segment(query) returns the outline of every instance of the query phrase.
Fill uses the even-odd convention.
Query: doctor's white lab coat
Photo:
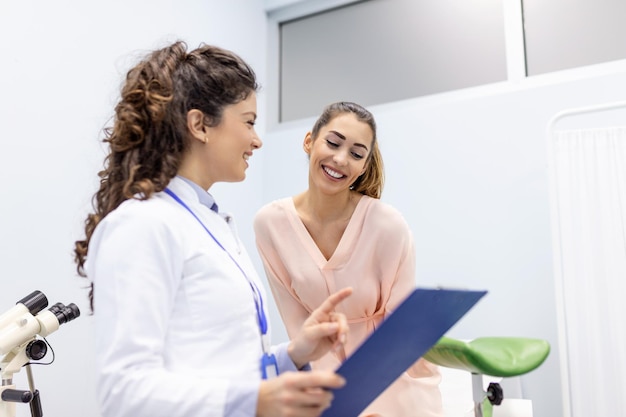
[[[165,193],[158,193],[146,201],[129,200],[105,217],[97,227],[90,243],[86,269],[88,276],[94,283],[94,295],[98,396],[104,417],[173,417],[223,417],[227,399],[238,401],[231,393],[246,388],[254,393],[254,405],[261,377],[259,368],[262,349],[257,314],[250,284],[239,268],[186,209]],[[259,288],[266,301],[266,293],[233,227],[223,217],[200,203],[193,188],[179,178],[173,178],[168,187],[186,203]],[[292,366],[285,354],[279,356],[279,361]],[[240,416],[246,415],[242,411],[229,414]]]

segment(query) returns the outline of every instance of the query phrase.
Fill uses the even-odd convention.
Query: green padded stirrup
[[[541,365],[548,355],[551,347],[547,341],[538,339],[507,337],[488,337],[478,338],[467,342],[443,336],[424,356],[426,360],[439,366],[464,370],[474,374],[473,379],[474,401],[475,399],[474,413],[475,417],[492,417],[493,408],[492,403],[499,404],[502,399],[502,391],[498,383],[495,387],[490,386],[487,393],[482,388],[475,386],[475,376],[486,375],[500,377],[509,377],[521,375],[529,372]],[[499,397],[499,402],[493,399]],[[492,387],[497,389],[492,391]],[[498,390],[500,394],[495,394]]]
[[[464,370],[472,373],[500,377],[508,377],[521,375],[530,372],[543,363],[550,351],[550,345],[546,340],[514,337],[486,337],[478,338],[468,342],[450,338],[445,336],[423,356],[426,360],[437,365]]]

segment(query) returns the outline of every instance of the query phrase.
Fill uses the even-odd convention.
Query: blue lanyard
[[[168,188],[163,190],[174,199],[178,203],[182,206],[194,217],[222,250],[228,255],[245,277],[250,286],[252,291],[256,309],[258,322],[261,334],[263,351],[264,353],[261,362],[262,379],[267,379],[272,377],[278,375],[278,366],[274,355],[269,350],[269,338],[267,334],[268,324],[264,309],[262,296],[258,287],[248,276],[240,265],[224,247],[198,217],[175,193]]]

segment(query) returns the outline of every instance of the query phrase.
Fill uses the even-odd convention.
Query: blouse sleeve
[[[389,296],[385,304],[385,316],[392,313],[410,293],[416,286],[416,261],[415,248],[413,236],[409,226],[401,214],[392,209],[395,215],[388,214],[384,216],[377,217],[385,219],[385,230],[384,237],[380,238],[379,246],[383,250],[392,250],[401,253],[397,266],[397,270],[389,291]],[[432,378],[434,382],[440,379],[440,372],[437,366],[430,363],[421,358],[407,369],[408,376],[415,378]]]
[[[305,308],[298,297],[291,288],[291,279],[282,260],[290,251],[289,244],[281,240],[279,229],[272,222],[272,213],[266,208],[258,212],[254,221],[254,229],[257,248],[266,274],[271,291],[288,334],[291,339],[299,330],[311,312]]]
[[[386,205],[386,210],[381,213],[377,214],[377,218],[385,223],[378,226],[383,230],[379,235],[378,248],[382,253],[381,258],[388,259],[397,259],[396,263],[392,265],[395,269],[395,273],[391,273],[387,279],[390,281],[390,287],[388,293],[388,297],[385,303],[385,316],[391,313],[410,293],[416,286],[416,265],[415,248],[412,233],[407,223],[402,215],[396,210]]]

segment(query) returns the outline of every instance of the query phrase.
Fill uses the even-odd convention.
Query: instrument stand
[[[29,363],[31,359],[38,360],[44,357],[47,350],[45,342],[38,339],[32,339],[7,354],[0,363],[0,372],[2,380],[2,386],[0,386],[0,417],[15,417],[16,413],[16,403],[30,403],[31,417],[43,417],[39,391],[34,386],[34,382],[31,367]],[[22,367],[26,368],[27,376],[30,390],[18,390],[13,383],[13,375],[18,372]]]

